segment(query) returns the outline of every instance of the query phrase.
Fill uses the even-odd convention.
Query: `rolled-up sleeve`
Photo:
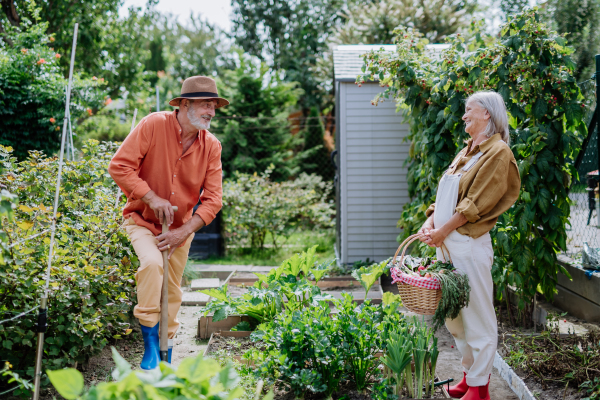
[[[208,165],[207,169],[202,193],[200,198],[201,204],[196,210],[195,214],[198,214],[202,219],[206,225],[210,224],[214,219],[222,207],[222,173],[221,154],[222,148],[220,142],[216,141],[216,145],[214,146],[208,161]]]
[[[425,212],[427,218],[428,216],[428,218],[434,213],[435,209],[435,203],[432,203],[427,209]]]
[[[504,196],[507,190],[508,184],[508,161],[501,159],[491,159],[480,167],[475,178],[466,195],[457,206],[455,211],[464,215],[469,223],[475,223],[484,215],[490,212]]]
[[[150,147],[152,132],[151,124],[147,124],[147,119],[145,117],[127,137],[118,150],[110,162],[108,169],[109,173],[116,183],[126,195],[128,199],[137,200],[145,196],[151,189],[147,182],[139,177],[138,172],[142,162]]]

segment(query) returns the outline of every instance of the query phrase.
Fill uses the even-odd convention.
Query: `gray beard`
[[[196,128],[200,130],[208,130],[210,127],[210,119],[207,123],[201,118],[203,117],[197,117],[195,114],[195,109],[193,112],[191,108],[187,110],[187,116],[191,124]]]

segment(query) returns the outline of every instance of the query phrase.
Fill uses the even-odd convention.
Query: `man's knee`
[[[155,276],[158,275],[162,276],[163,272],[163,265],[162,260],[158,261],[159,260],[144,260],[141,264],[136,274],[136,279],[142,279],[145,277]]]

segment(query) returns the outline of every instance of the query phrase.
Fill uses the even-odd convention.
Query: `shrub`
[[[320,176],[302,174],[294,181],[272,182],[270,178],[274,168],[273,164],[264,173],[252,175],[236,172],[233,179],[225,180],[223,187],[223,216],[228,247],[249,248],[255,250],[262,250],[269,233],[274,249],[279,247],[278,239],[282,236],[286,237],[299,228],[311,229],[330,228],[334,226],[334,203],[326,200],[332,189],[332,183],[323,181]]]
[[[111,338],[119,338],[130,333],[128,320],[131,316],[134,287],[133,273],[138,262],[120,225],[121,216],[115,206],[116,185],[107,173],[107,167],[116,145],[89,141],[82,150],[84,155],[82,161],[68,162],[64,165],[57,218],[55,246],[49,285],[48,310],[49,320],[45,343],[44,368],[59,368],[85,360],[100,351]],[[58,163],[56,158],[50,158],[39,152],[32,152],[27,160],[18,163],[11,155],[12,149],[0,146],[0,159],[5,172],[0,178],[0,183],[18,197],[19,206],[15,209],[13,218],[2,217],[3,247],[4,263],[0,265],[0,316],[6,316],[8,312],[28,310],[38,305],[44,290],[50,234],[46,233],[34,239],[20,242],[30,236],[50,229]],[[2,358],[8,360],[22,376],[33,376],[36,341],[34,330],[37,314],[31,313],[19,319],[0,326],[0,343]]]
[[[240,398],[243,393],[243,389],[237,386],[240,380],[232,365],[221,367],[218,361],[200,356],[187,358],[183,360],[176,370],[168,364],[161,362],[159,368],[151,371],[132,371],[131,366],[112,348],[116,369],[111,373],[114,381],[101,383],[84,392],[84,382],[82,374],[74,368],[47,372],[54,386],[61,395],[68,400],[80,399],[85,400],[114,399],[181,399],[231,400]],[[268,394],[263,400],[273,398],[272,394]]]
[[[411,202],[406,204],[398,224],[407,236],[416,232],[425,220],[425,210],[435,199],[435,192],[439,179],[467,138],[461,119],[464,100],[478,90],[496,90],[504,99],[509,115],[511,146],[523,182],[519,198],[512,208],[502,215],[497,226],[491,233],[495,243],[495,257],[492,273],[499,294],[509,285],[515,286],[522,296],[518,307],[524,308],[526,298],[531,299],[538,288],[550,299],[553,295],[559,271],[569,276],[567,271],[557,263],[557,253],[566,250],[566,225],[569,221],[570,209],[567,191],[575,171],[573,164],[583,138],[587,132],[583,119],[584,104],[573,74],[574,65],[568,55],[573,51],[566,46],[566,39],[549,30],[540,20],[537,9],[529,9],[513,17],[503,26],[499,40],[483,36],[480,23],[473,22],[469,40],[459,34],[450,36],[450,48],[444,51],[438,59],[430,59],[423,54],[424,44],[417,33],[409,29],[399,29],[397,39],[398,46],[395,55],[373,52],[365,55],[364,75],[358,77],[359,82],[377,77],[386,91],[373,102],[393,97],[407,110],[412,125],[410,137],[411,143],[408,179]]]
[[[7,26],[7,32],[14,45],[0,47],[0,144],[14,147],[14,154],[21,160],[26,158],[29,150],[41,150],[50,155],[59,149],[65,106],[67,80],[62,75],[59,64],[59,59],[64,56],[53,51],[49,36],[45,33],[48,23],[24,19],[19,30],[13,27]],[[102,80],[82,79],[77,73],[74,77],[71,101],[72,125],[76,124],[78,119],[85,117],[90,112],[103,106],[104,96]],[[33,15],[37,17],[37,11],[32,9]]]

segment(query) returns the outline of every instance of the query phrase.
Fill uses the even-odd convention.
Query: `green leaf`
[[[116,366],[116,369],[112,373],[113,379],[118,381],[122,379],[131,373],[132,369],[130,364],[120,355],[114,347],[111,347],[112,356]]]
[[[543,97],[539,97],[535,102],[533,108],[533,113],[537,120],[542,119],[547,112],[547,105],[545,100]]]
[[[205,294],[209,295],[209,296],[218,300],[225,301],[229,300],[228,299],[227,292],[228,285],[226,284],[218,288],[213,288],[201,290],[198,292]]]
[[[470,83],[472,83],[476,81],[477,79],[481,74],[481,68],[479,67],[475,67],[470,71],[468,79]]]
[[[60,395],[68,400],[77,399],[82,394],[84,387],[84,382],[83,375],[75,369],[71,368],[53,371],[49,370],[46,371],[51,382]]]
[[[221,371],[221,367],[217,361],[211,358],[204,358],[201,356],[185,358],[180,364],[176,372],[176,376],[186,380],[193,384],[197,384],[207,380]]]
[[[542,212],[547,213],[550,205],[551,194],[547,189],[543,188],[539,191],[537,198],[537,203],[542,211]]]

